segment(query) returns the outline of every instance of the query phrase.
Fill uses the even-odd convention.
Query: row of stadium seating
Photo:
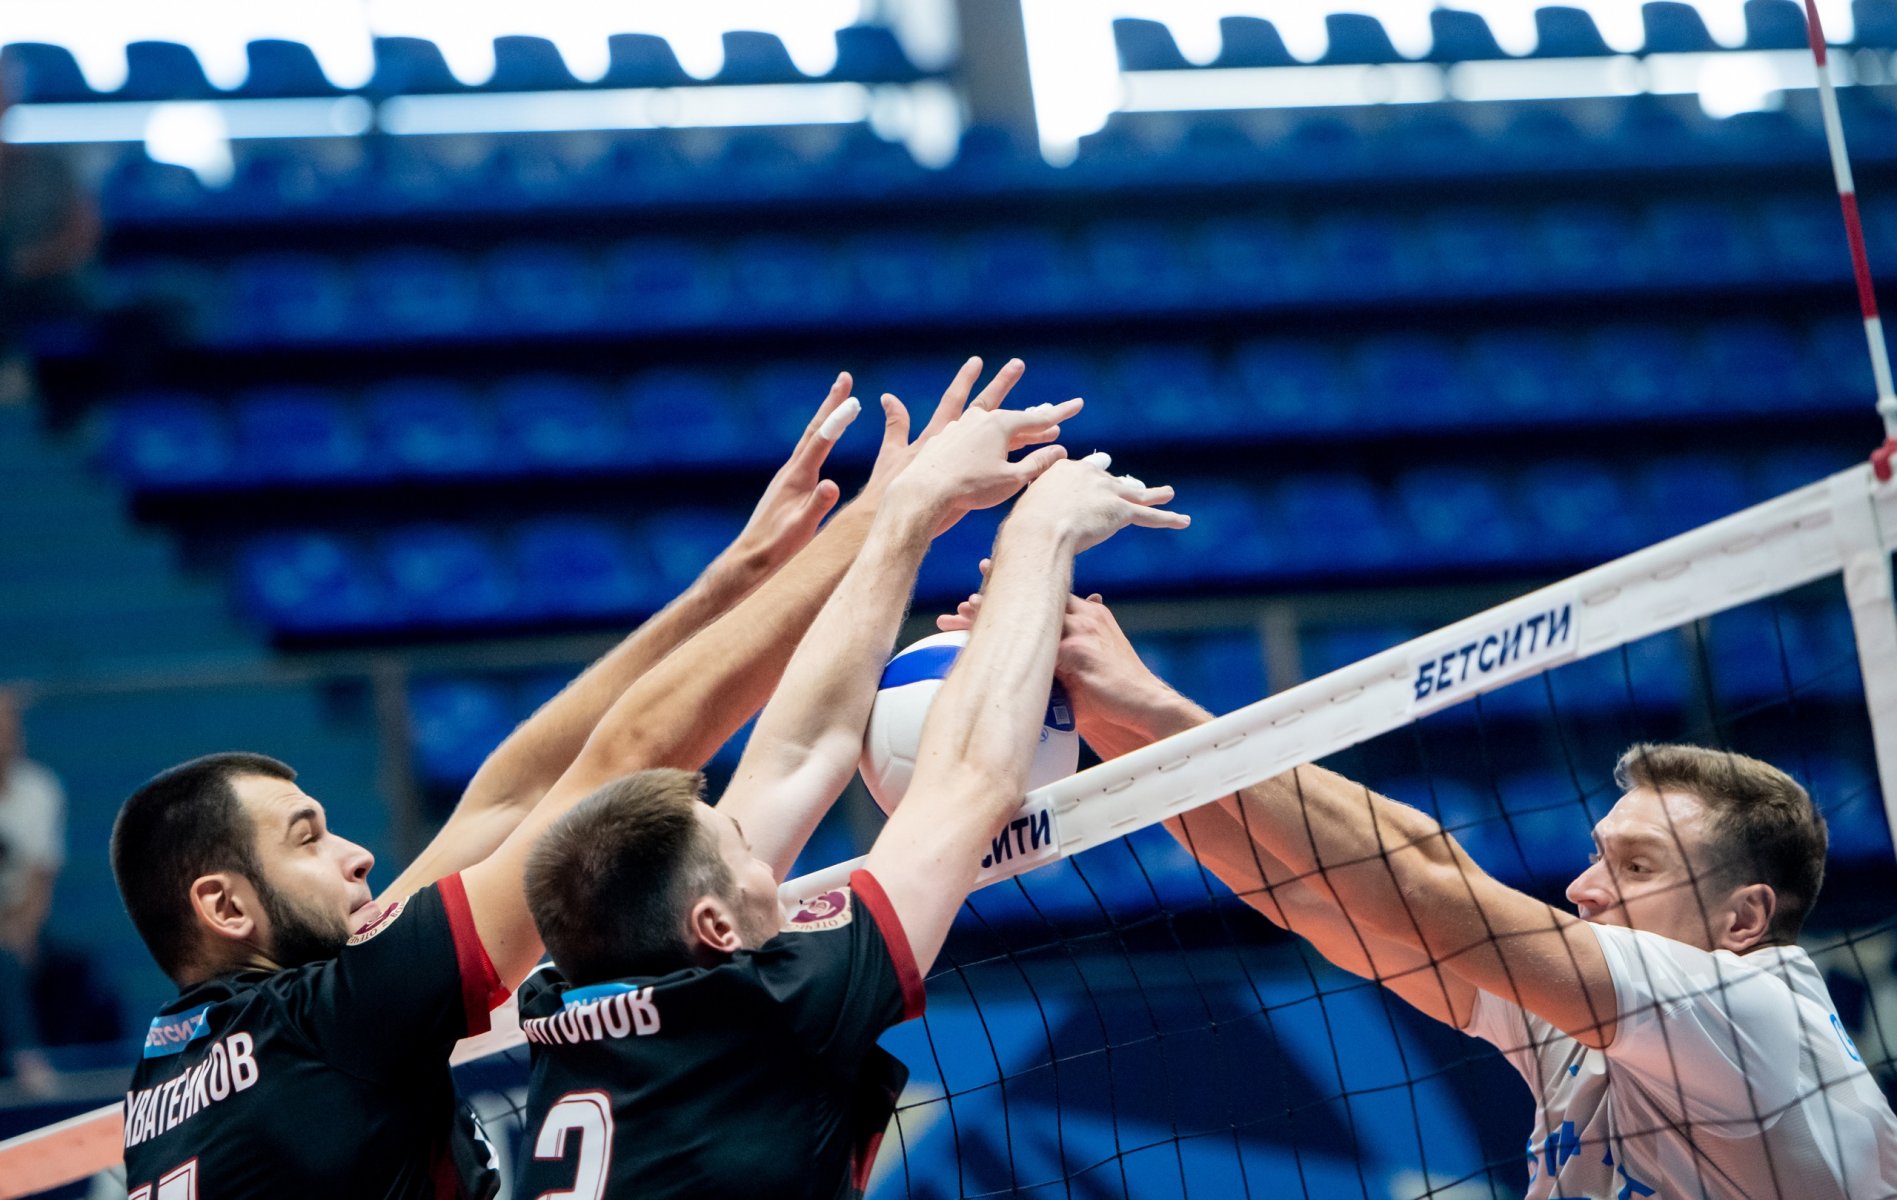
[[[1263,444],[1289,436],[1358,439],[1368,432],[1529,430],[1770,414],[1846,413],[1863,406],[1872,389],[1860,325],[1844,317],[1805,329],[1761,320],[1720,321],[1695,329],[1616,325],[1590,331],[1502,330],[1456,339],[1391,334],[1342,345],[1274,338],[1249,341],[1223,357],[1195,344],[1140,345],[1100,358],[1031,353],[1022,395],[1040,400],[1083,394],[1092,405],[1074,432],[1110,445]],[[610,382],[569,375],[535,374],[507,378],[485,390],[446,379],[389,381],[358,395],[311,387],[275,387],[242,393],[227,405],[185,394],[145,394],[124,399],[113,410],[104,455],[117,476],[134,490],[346,485],[413,480],[759,465],[783,455],[832,375],[819,364],[788,362],[737,378],[706,371],[661,369]],[[868,398],[891,390],[919,407],[928,404],[946,382],[941,362],[909,360],[871,364],[857,371],[857,391]],[[848,438],[838,451],[845,460],[870,452],[871,438]]]
[[[1780,452],[1745,470],[1725,459],[1694,455],[1651,458],[1637,468],[1575,459],[1550,462],[1520,473],[1462,465],[1407,469],[1387,484],[1358,474],[1305,472],[1250,486],[1223,480],[1176,479],[1193,527],[1178,535],[1119,538],[1082,562],[1081,581],[1125,595],[1200,585],[1232,588],[1373,577],[1380,583],[1457,571],[1518,572],[1584,566],[1735,511],[1748,503],[1817,478],[1823,467],[1808,453]],[[235,567],[241,604],[252,616],[281,634],[303,637],[595,621],[654,611],[689,582],[741,523],[736,514],[673,509],[637,527],[600,517],[543,516],[500,531],[464,524],[427,523],[396,528],[371,538],[328,531],[260,535],[244,548]],[[946,534],[924,568],[919,594],[933,603],[957,598],[975,585],[974,566],[993,536],[991,524],[970,519]]]
[[[106,182],[104,207],[122,230],[272,222],[297,226],[368,218],[513,213],[563,206],[617,210],[711,204],[723,208],[769,205],[795,199],[827,204],[855,197],[939,204],[943,197],[1199,184],[1228,189],[1242,184],[1408,177],[1468,177],[1536,170],[1562,174],[1732,164],[1809,163],[1821,172],[1824,152],[1819,117],[1808,104],[1714,120],[1697,109],[1646,97],[1584,105],[1413,105],[1253,114],[1118,113],[1100,131],[1082,138],[1078,162],[1058,170],[991,128],[967,130],[958,157],[945,169],[929,169],[861,125],[725,131],[669,131],[557,143],[544,138],[371,139],[316,155],[279,142],[239,143],[233,180],[214,189],[185,167],[153,163],[132,146]],[[1897,115],[1877,89],[1858,87],[1841,93],[1856,160],[1871,165],[1897,155]]]
[[[962,235],[898,230],[840,238],[763,233],[728,239],[651,238],[620,243],[598,253],[559,244],[516,243],[476,256],[419,246],[393,246],[345,258],[297,251],[240,256],[220,271],[165,258],[128,262],[120,279],[130,290],[192,307],[202,341],[224,347],[401,342],[728,328],[886,327],[953,320],[1214,311],[1524,296],[1580,296],[1727,285],[1799,284],[1848,280],[1849,262],[1835,210],[1814,199],[1751,203],[1665,202],[1641,209],[1578,204],[1517,210],[1457,207],[1407,217],[1346,209],[1292,222],[1268,212],[1194,222],[1108,221],[1070,233],[1037,225],[989,228]],[[1869,204],[1873,261],[1897,261],[1897,204]]]
[[[436,43],[416,37],[378,37],[373,40],[374,75],[359,92],[368,96],[550,91],[585,87],[628,88],[828,82],[903,83],[924,77],[888,28],[860,24],[836,31],[837,61],[830,72],[813,78],[798,69],[778,36],[757,30],[723,33],[724,61],[718,75],[703,81],[687,74],[666,39],[648,34],[621,34],[610,37],[610,65],[602,79],[584,84],[573,75],[552,40],[533,36],[497,37],[493,77],[475,87],[460,82],[452,73]],[[191,47],[164,41],[134,41],[126,46],[128,77],[119,89],[103,92],[90,87],[69,49],[45,43],[13,42],[0,49],[0,68],[13,72],[18,99],[30,103],[80,103],[104,100],[141,102],[230,98],[257,99],[340,96],[347,93],[326,76],[309,45],[277,39],[261,39],[248,44],[249,71],[243,83],[230,92],[212,86]]]
[[[495,69],[488,80],[474,86],[456,79],[435,43],[416,37],[378,37],[373,40],[374,74],[360,92],[370,96],[566,90],[590,86],[618,88],[830,82],[902,83],[924,77],[888,28],[855,25],[837,32],[837,64],[821,77],[804,74],[775,35],[758,31],[725,32],[723,67],[708,81],[691,77],[663,37],[623,33],[610,38],[610,66],[601,80],[584,84],[572,74],[554,43],[538,36],[508,36],[495,39]],[[15,73],[21,100],[40,103],[80,103],[97,100],[146,101],[337,96],[345,92],[326,76],[308,45],[266,38],[249,44],[247,78],[231,92],[212,86],[192,49],[169,41],[137,41],[127,45],[128,76],[117,90],[102,93],[89,85],[68,49],[43,43],[15,42],[0,50],[0,65]],[[1585,10],[1561,4],[1537,8],[1535,58],[1597,57],[1614,54]],[[1328,48],[1318,62],[1327,66],[1405,62],[1374,15],[1343,13],[1327,15]],[[1269,20],[1229,16],[1221,21],[1222,49],[1209,68],[1298,66]],[[1439,8],[1431,13],[1433,40],[1426,61],[1446,63],[1507,58],[1481,15]],[[1645,3],[1643,53],[1718,51],[1694,7],[1671,0]],[[1113,23],[1120,64],[1126,70],[1192,70],[1164,23],[1124,18]],[[1746,0],[1746,50],[1798,49],[1806,45],[1804,16],[1795,0]],[[1889,0],[1854,0],[1856,47],[1897,50],[1897,5]]]
[[[1587,10],[1569,5],[1547,5],[1534,9],[1537,43],[1529,58],[1599,57],[1614,54]],[[1695,6],[1675,0],[1650,0],[1641,7],[1644,36],[1639,53],[1706,53],[1720,50]],[[1227,16],[1220,20],[1221,50],[1209,69],[1284,67],[1298,65],[1271,21],[1251,16]],[[1333,12],[1324,18],[1329,39],[1322,65],[1375,65],[1410,61],[1397,51],[1381,22],[1371,15]],[[1433,45],[1423,61],[1446,63],[1508,59],[1481,15],[1442,6],[1429,12]],[[1113,22],[1121,69],[1132,71],[1193,69],[1163,22],[1123,17]],[[1806,16],[1797,0],[1746,0],[1744,50],[1796,50],[1808,47]],[[1855,29],[1853,46],[1897,50],[1897,7],[1882,0],[1854,0]]]

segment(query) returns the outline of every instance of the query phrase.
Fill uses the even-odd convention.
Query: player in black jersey
[[[1009,449],[1049,436],[1080,404],[1016,413],[972,410],[935,441],[889,493],[863,551],[806,636],[752,737],[732,787],[715,810],[699,803],[700,780],[682,772],[649,771],[605,787],[554,825],[528,861],[528,899],[554,961],[522,986],[521,1015],[534,1060],[517,1196],[770,1197],[776,1200],[860,1195],[907,1071],[875,1043],[884,1029],[923,1010],[923,982],[994,833],[1018,808],[1045,707],[1073,554],[1130,523],[1179,528],[1186,518],[1154,508],[1172,496],[1046,448],[1010,465]],[[931,535],[967,510],[1001,503],[1032,479],[998,539],[988,613],[933,704],[912,788],[851,883],[783,918],[776,887],[817,821],[851,778],[878,681]]]
[[[864,495],[816,534],[838,491],[818,475],[829,447],[857,409],[842,375],[736,545],[692,590],[524,724],[484,765],[442,833],[380,899],[370,900],[370,855],[328,828],[321,804],[297,788],[293,771],[261,755],[218,755],[164,772],[126,802],[113,832],[113,870],[134,923],[181,993],[153,1022],[124,1107],[128,1188],[140,1200],[228,1197],[439,1197],[492,1194],[496,1179],[458,1122],[447,1064],[455,1040],[486,1029],[489,1012],[542,954],[520,883],[527,851],[550,821],[606,781],[643,767],[700,765],[767,697],[798,639],[859,549],[883,492],[915,453],[904,439],[887,439]],[[980,364],[969,365],[943,402],[944,421],[957,412]]]

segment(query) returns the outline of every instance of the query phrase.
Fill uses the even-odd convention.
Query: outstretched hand
[[[999,408],[1026,370],[1020,359],[1010,359],[971,402],[970,396],[984,366],[980,357],[971,357],[963,364],[943,394],[928,422],[911,442],[911,417],[905,404],[891,393],[881,397],[885,421],[883,443],[863,493],[865,498],[879,499],[896,479],[917,459],[924,447],[968,411],[993,411]],[[1034,444],[1026,440],[1016,445]],[[1047,441],[1046,436],[1033,441]]]
[[[786,463],[776,472],[730,551],[740,562],[773,572],[808,544],[841,495],[836,482],[822,477],[822,468],[838,439],[860,411],[861,405],[851,394],[853,380],[849,372],[841,372],[806,427]]]
[[[1076,553],[1098,544],[1130,524],[1163,529],[1184,529],[1190,524],[1189,516],[1159,507],[1172,501],[1175,492],[1170,486],[1150,487],[1132,476],[1115,476],[1107,472],[1112,460],[1102,452],[1055,464],[1037,479],[1017,504],[1010,520],[1047,528],[1072,539]]]

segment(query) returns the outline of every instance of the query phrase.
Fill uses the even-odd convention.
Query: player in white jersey
[[[1777,768],[1739,755],[1688,746],[1636,746],[1621,757],[1616,776],[1625,794],[1593,831],[1595,860],[1567,889],[1577,916],[1550,907],[1489,877],[1430,816],[1309,765],[1168,823],[1176,837],[1253,908],[1309,941],[1336,965],[1381,983],[1436,1019],[1496,1044],[1527,1082],[1538,1105],[1529,1151],[1530,1200],[1740,1199],[1871,1200],[1897,1196],[1897,1120],[1840,1020],[1814,963],[1794,942],[1823,878],[1826,826],[1803,789]],[[1097,597],[1069,599],[1058,667],[1081,733],[1103,757],[1118,756],[1212,718],[1149,672]],[[980,602],[974,598],[942,626],[964,628]]]

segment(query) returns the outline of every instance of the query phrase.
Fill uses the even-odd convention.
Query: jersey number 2
[[[570,1188],[542,1192],[535,1200],[601,1200],[605,1195],[609,1173],[614,1125],[611,1103],[602,1091],[583,1091],[566,1094],[551,1107],[536,1138],[533,1151],[536,1161],[559,1160],[565,1158],[568,1135],[573,1134],[578,1140],[577,1163],[574,1185]]]
[[[131,1191],[126,1200],[198,1200],[198,1160],[195,1158],[161,1177],[156,1184],[145,1184]]]

